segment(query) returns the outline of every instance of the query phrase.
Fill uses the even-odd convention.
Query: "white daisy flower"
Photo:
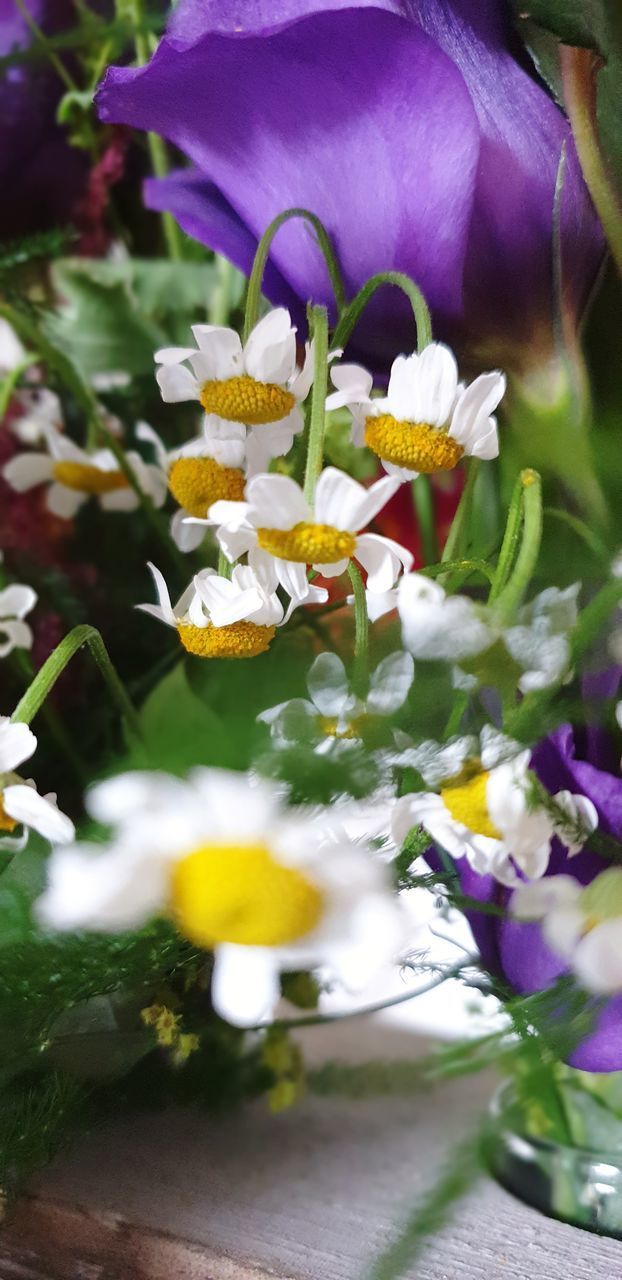
[[[304,367],[299,369],[296,362],[296,330],[286,309],[279,308],[270,312],[254,327],[244,347],[238,334],[232,329],[210,325],[192,326],[197,348],[167,348],[156,352],[155,359],[159,366],[156,376],[164,401],[169,402],[197,400],[208,415],[243,425],[249,430],[248,448],[255,467],[265,466],[265,459],[287,453],[304,424],[300,405],[309,392],[313,375],[312,345],[307,343]]]
[[[370,447],[382,461],[388,473],[406,481],[418,475],[453,469],[465,455],[488,459],[498,456],[497,424],[493,414],[505,392],[506,378],[498,371],[479,375],[469,386],[459,383],[456,360],[450,349],[442,343],[430,343],[421,354],[401,355],[393,363],[386,397],[372,398],[372,376],[360,366],[346,364],[332,368],[331,377],[337,391],[327,398],[327,410],[347,406],[352,413],[354,443]]]
[[[34,387],[20,390],[15,399],[18,412],[16,417],[11,422],[11,432],[25,445],[37,445],[45,441],[48,431],[62,429],[63,417],[61,403],[57,395],[46,387]]]
[[[3,476],[11,486],[20,493],[48,482],[47,507],[53,514],[62,518],[71,519],[90,496],[96,496],[102,508],[108,511],[132,511],[138,506],[138,499],[112,452],[104,448],[90,453],[82,449],[65,435],[49,428],[46,433],[48,451],[24,453],[10,460],[3,469]],[[163,504],[166,494],[166,486],[159,468],[145,463],[138,453],[128,452],[126,457],[142,490],[159,506]]]
[[[567,962],[583,987],[590,992],[604,997],[622,991],[622,869],[610,866],[585,887],[568,875],[550,876],[536,883],[520,885],[513,894],[510,905],[511,915],[522,921],[536,921],[541,924],[543,936],[548,945]]]
[[[196,769],[186,781],[158,773],[125,774],[93,789],[86,803],[97,820],[118,825],[117,836],[108,847],[80,845],[52,852],[47,888],[36,907],[39,920],[52,928],[115,931],[139,927],[156,915],[171,914],[179,930],[196,945],[215,952],[212,997],[217,1013],[236,1025],[252,1026],[270,1017],[279,999],[281,972],[320,968],[349,988],[361,986],[398,951],[401,940],[401,914],[390,888],[388,870],[369,848],[352,842],[342,831],[324,826],[316,814],[283,809],[276,788],[243,775],[212,769]]]
[[[36,593],[31,587],[21,584],[12,584],[0,590],[0,659],[5,658],[16,648],[31,649],[33,641],[33,634],[31,628],[23,619],[35,606],[38,598]],[[0,565],[2,561],[2,553],[0,553]]]
[[[417,573],[409,573],[402,578],[398,586],[396,600],[400,616],[404,646],[418,659],[459,662],[472,657],[488,648],[494,643],[497,633],[482,608],[478,607],[470,598],[460,595],[448,596],[439,583]]]
[[[516,625],[503,631],[503,642],[510,656],[524,669],[518,687],[522,693],[548,688],[569,673],[571,652],[570,647],[570,635],[578,619],[578,600],[581,584],[577,582],[563,590],[553,587],[546,589],[520,609]]]
[[[396,491],[400,483],[387,477],[366,488],[341,471],[329,466],[321,474],[317,483],[313,508],[308,504],[301,487],[291,478],[274,474],[254,476],[246,486],[246,501],[242,503],[217,502],[209,511],[209,521],[218,525],[217,538],[224,553],[232,562],[247,552],[256,553],[258,549],[274,559],[279,579],[292,595],[292,565],[296,567],[295,590],[307,593],[306,565],[310,565],[325,577],[339,576],[346,570],[351,558],[355,557],[367,572],[367,588],[374,593],[391,589],[403,568],[409,570],[413,559],[411,553],[392,540],[379,535],[358,532],[374,518]]]
[[[359,743],[365,722],[373,718],[393,715],[404,703],[414,678],[414,664],[411,655],[401,651],[392,654],[380,662],[370,677],[369,692],[364,700],[351,691],[345,666],[336,653],[322,652],[314,661],[306,678],[310,699],[295,698],[262,712],[257,718],[270,726],[272,737],[281,746],[304,739],[312,743],[317,753],[321,754]]]
[[[271,580],[249,566],[236,565],[231,579],[219,576],[215,570],[208,568],[199,572],[173,608],[163,574],[153,564],[149,564],[159,600],[158,605],[140,604],[138,608],[177,630],[182,645],[190,653],[205,658],[218,657],[242,658],[255,656],[267,650],[275,634],[276,627],[284,623],[286,615]]]
[[[75,833],[73,822],[58,809],[54,792],[40,796],[33,781],[24,779],[13,771],[33,755],[37,746],[37,739],[27,725],[19,723],[12,723],[8,717],[0,717],[0,852],[16,852],[22,850],[27,841],[27,830],[32,829],[55,844],[68,843],[73,840]],[[20,826],[25,829],[19,837],[12,835]]]
[[[181,551],[190,552],[197,548],[205,536],[205,527],[189,522],[187,516],[206,517],[209,507],[217,500],[243,500],[247,471],[246,428],[240,424],[226,422],[214,417],[205,417],[201,435],[174,449],[168,449],[160,437],[149,424],[142,422],[136,425],[137,438],[153,446],[157,463],[168,488],[180,508],[172,517],[170,529],[172,538]]]
[[[552,796],[551,812],[534,802],[533,777],[529,769],[531,753],[491,726],[485,726],[478,741],[469,735],[441,745],[428,742],[402,752],[393,762],[418,768],[427,784],[439,787],[439,794],[428,792],[410,794],[397,801],[392,822],[395,842],[402,843],[412,826],[422,825],[454,859],[466,857],[476,873],[493,876],[503,884],[513,887],[518,881],[517,871],[534,880],[544,875],[548,865],[551,839],[556,836],[567,845],[569,857],[580,851],[599,821],[597,813],[589,798],[564,791]]]

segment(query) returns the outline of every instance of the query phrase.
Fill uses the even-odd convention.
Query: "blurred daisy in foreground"
[[[270,1017],[279,999],[281,972],[316,969],[350,989],[362,988],[376,971],[397,955],[402,943],[401,913],[391,890],[389,871],[367,846],[353,843],[346,834],[310,812],[284,809],[276,788],[243,775],[215,769],[195,769],[185,781],[157,772],[124,774],[91,790],[87,807],[98,821],[115,825],[117,832],[108,847],[78,844],[69,850],[55,849],[48,865],[48,886],[35,908],[40,922],[56,929],[86,929],[113,932],[140,927],[156,915],[170,915],[180,932],[197,946],[215,952],[212,995],[216,1012],[236,1025],[252,1026]]]
[[[569,965],[584,988],[597,995],[607,995],[622,991],[622,869],[610,866],[586,886],[567,874],[554,875],[532,884],[519,885],[511,900],[510,912],[519,921],[540,923],[545,942]]]

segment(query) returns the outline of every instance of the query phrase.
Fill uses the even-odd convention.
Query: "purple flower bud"
[[[258,239],[270,221],[287,207],[304,206],[319,216],[334,240],[351,294],[374,272],[397,268],[417,280],[432,306],[437,336],[455,344],[477,364],[497,363],[521,373],[552,357],[555,325],[554,195],[562,148],[567,150],[560,218],[562,305],[566,324],[576,325],[602,254],[602,236],[582,178],[566,118],[530,72],[510,26],[504,0],[230,0],[181,0],[170,19],[168,31],[147,69],[110,69],[98,96],[101,118],[155,131],[180,147],[194,167],[146,184],[149,207],[172,212],[187,232],[224,254],[247,272]],[[307,226],[291,222],[277,233],[266,278],[266,293],[302,318],[306,300],[330,301],[326,268]],[[387,365],[397,351],[413,347],[412,317],[397,290],[387,288],[378,295],[356,334],[359,351]]]

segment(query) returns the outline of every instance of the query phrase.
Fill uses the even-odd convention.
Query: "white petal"
[[[389,715],[398,710],[404,703],[414,678],[414,664],[411,654],[400,651],[389,655],[379,663],[372,675],[367,702],[368,709],[376,714]]]
[[[48,509],[51,513],[63,519],[72,519],[87,500],[87,495],[79,491],[72,490],[59,483],[53,483],[48,490],[46,501]]]
[[[184,365],[176,364],[166,365],[162,364],[156,372],[156,379],[160,388],[162,398],[165,403],[176,403],[199,399],[199,387],[196,379],[190,371]]]
[[[180,509],[171,517],[170,530],[171,537],[180,551],[187,553],[194,551],[202,542],[206,534],[207,527],[205,523],[197,524],[189,523],[184,517],[184,510]]]
[[[574,955],[573,966],[581,985],[589,991],[599,994],[611,994],[622,990],[622,918],[608,920],[594,927],[578,944]]]
[[[350,699],[349,686],[345,668],[343,663],[336,653],[324,652],[315,659],[308,673],[307,686],[311,698],[321,715],[329,717],[340,717]]]
[[[279,998],[279,973],[275,954],[268,948],[245,947],[230,945],[222,945],[216,949],[211,993],[214,1009],[225,1020],[236,1026],[249,1027],[270,1019]]]
[[[225,380],[243,373],[242,346],[239,336],[235,331],[227,327],[208,325],[195,325],[192,330],[201,354],[205,380]]]
[[[458,385],[458,371],[456,361],[452,351],[446,345],[439,343],[430,343],[419,356],[413,399],[414,411],[412,420],[426,423],[432,426],[441,427],[447,423],[455,403]]]
[[[138,770],[118,775],[92,786],[87,793],[85,803],[89,814],[99,822],[108,825],[117,825],[137,816],[166,801],[172,806],[178,805],[184,801],[184,784],[172,776],[156,771]]]
[[[312,515],[300,486],[289,477],[279,475],[261,474],[253,477],[247,484],[246,494],[249,507],[248,518],[255,528],[261,527],[282,530],[288,530],[298,523],[311,520]]]
[[[190,358],[196,352],[196,348],[184,347],[171,347],[158,350],[153,357],[156,363],[168,366],[179,364]]]
[[[333,383],[337,390],[328,396],[326,402],[327,411],[367,401],[370,397],[373,385],[372,375],[360,365],[344,363],[333,366],[330,375]]]
[[[409,573],[402,578],[398,586],[398,607],[401,619],[404,644],[416,658],[427,660],[456,661],[475,655],[494,643],[494,632],[480,618],[475,605],[469,598],[460,596],[447,597],[439,585],[417,573]]]
[[[316,489],[315,506],[315,514],[318,522],[331,525],[339,529],[357,532],[373,519],[399,488],[399,482],[388,477],[379,480],[367,489],[345,473],[333,467],[328,467],[320,475]]]
[[[367,572],[367,588],[370,593],[385,593],[393,587],[402,569],[410,569],[413,562],[412,554],[392,540],[380,535],[372,534],[362,534],[356,539],[356,557]]]
[[[5,466],[2,472],[3,478],[18,492],[24,492],[50,479],[53,473],[53,462],[48,453],[25,453],[12,458]]]
[[[136,426],[135,432],[137,439],[152,445],[155,453],[158,464],[163,471],[167,473],[168,467],[168,452],[161,438],[155,430],[147,422],[138,422]]]
[[[12,723],[8,717],[0,717],[0,774],[10,772],[33,755],[37,747],[37,740],[34,734],[26,724],[18,723]]]
[[[276,422],[249,429],[246,446],[247,475],[251,477],[261,472],[266,472],[272,459],[287,454],[291,448],[295,436],[301,432],[304,426],[303,413],[296,406],[286,417]]]
[[[96,846],[71,846],[66,849],[55,850],[48,864],[48,886],[35,905],[35,914],[42,924],[53,928],[70,930],[85,928],[107,932],[116,932],[139,927],[166,907],[170,892],[169,868],[163,859],[124,849],[101,853]]]
[[[195,582],[197,591],[216,627],[223,627],[250,617],[255,612],[260,610],[264,602],[261,594],[257,588],[240,591],[232,581],[215,576],[204,578],[197,576]]]
[[[388,591],[380,592],[366,591],[366,596],[367,610],[369,618],[372,623],[391,612],[397,608],[397,590],[394,588]],[[351,606],[354,602],[354,597],[349,595],[348,602]]]
[[[289,313],[285,308],[277,308],[262,318],[252,331],[245,345],[244,352],[244,364],[246,372],[259,381],[280,384],[286,384],[296,370],[296,340]]]
[[[11,785],[4,789],[2,796],[5,811],[13,819],[36,831],[45,838],[55,843],[69,843],[74,839],[75,831],[72,821],[57,808],[54,796],[40,796],[33,786],[24,785]]]
[[[155,585],[158,598],[159,607],[162,613],[164,620],[171,625],[175,627],[177,621],[173,610],[167,585],[163,575],[159,569],[152,563],[148,562],[148,567],[153,579]]]
[[[0,658],[6,657],[13,649],[18,648],[31,649],[33,642],[33,633],[28,624],[20,620],[0,620]]]
[[[297,369],[288,382],[288,388],[295,397],[298,402],[303,402],[306,398],[312,385],[314,376],[314,340],[305,344],[305,357],[303,365],[301,369]],[[329,362],[332,356],[329,353]]]
[[[540,920],[558,908],[574,907],[580,899],[583,887],[569,875],[553,875],[529,884],[521,884],[513,894],[510,905],[510,914],[519,920]]]
[[[0,591],[0,619],[13,618],[23,619],[32,609],[37,601],[37,594],[31,587],[20,584],[13,584]]]
[[[497,407],[505,392],[506,380],[503,374],[498,371],[480,375],[460,394],[453,413],[449,434],[466,448],[467,452],[473,452],[475,441],[482,436],[488,434],[490,427],[490,416]]]

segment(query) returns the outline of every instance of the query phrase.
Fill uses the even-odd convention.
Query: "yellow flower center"
[[[473,776],[465,779],[463,774],[440,790],[440,795],[452,818],[466,827],[474,834],[490,837],[494,839],[502,839],[502,834],[492,821],[487,808],[487,788],[489,773],[485,771],[479,771]]]
[[[375,417],[367,417],[365,427],[365,442],[380,458],[395,465],[424,474],[453,469],[463,457],[464,450],[460,444],[444,432],[427,424],[400,421],[388,414]]]
[[[205,517],[210,506],[218,500],[240,501],[244,498],[245,477],[239,469],[224,467],[210,457],[185,457],[177,460],[172,464],[168,478],[168,486],[174,498],[190,515],[201,518]]]
[[[256,624],[248,621],[240,621],[223,627],[216,627],[210,624],[203,628],[188,624],[178,624],[177,630],[183,647],[191,654],[204,658],[247,658],[256,656],[266,651],[275,635],[276,627]]]
[[[17,827],[18,823],[6,813],[3,802],[3,792],[0,790],[0,832],[11,833]]]
[[[278,558],[301,563],[333,564],[343,559],[349,559],[354,555],[356,547],[356,539],[353,534],[328,525],[300,522],[288,531],[269,528],[257,528],[258,545]]]
[[[211,380],[204,383],[200,393],[200,403],[207,414],[215,414],[225,419],[243,423],[250,426],[267,424],[279,421],[287,416],[295,406],[296,400],[292,393],[277,384],[260,382],[248,375],[241,375],[225,380]]]
[[[276,946],[288,944],[311,932],[319,922],[323,911],[323,896],[320,890],[300,872],[277,861],[264,843],[244,845],[217,844],[202,846],[175,865],[172,884],[172,908],[181,932],[197,945],[208,948],[220,943],[254,946]]]
[[[320,716],[319,721],[320,727],[323,733],[327,736],[343,739],[354,740],[359,736],[357,729],[361,722],[362,717],[355,721],[342,725],[336,717],[330,717]]]
[[[122,472],[117,470],[106,471],[90,465],[72,461],[61,461],[55,463],[53,469],[54,479],[67,488],[91,495],[100,495],[128,488],[128,480]]]

